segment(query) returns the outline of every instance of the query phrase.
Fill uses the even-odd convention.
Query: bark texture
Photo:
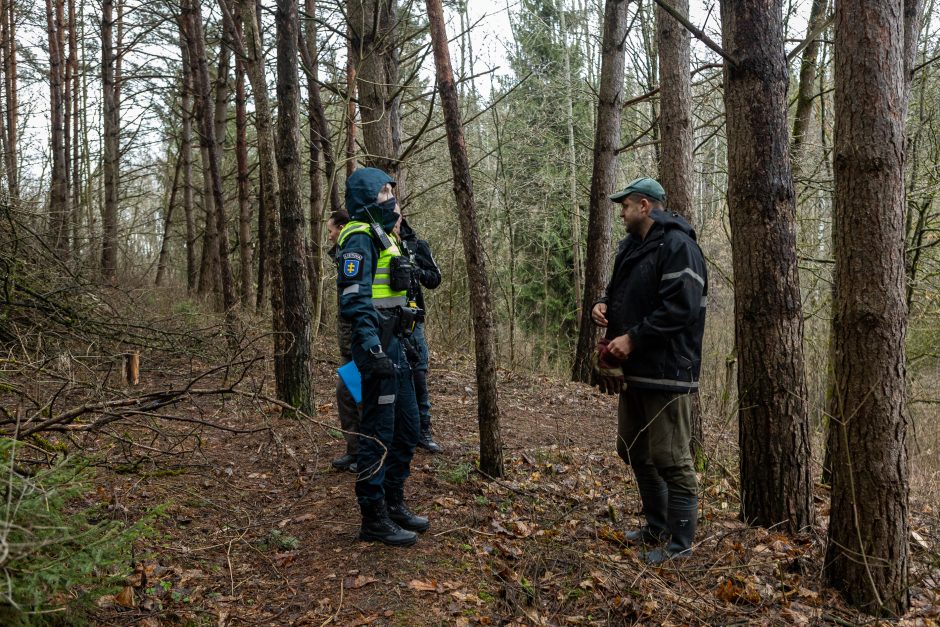
[[[480,436],[480,470],[492,477],[501,477],[504,473],[501,437],[499,427],[500,414],[496,378],[495,326],[485,262],[486,256],[476,222],[476,210],[464,135],[449,52],[441,0],[426,0],[435,63],[437,86],[441,97],[453,175],[453,187],[459,210],[460,227],[470,288],[471,310],[474,332],[478,401],[478,420]]]
[[[661,143],[659,171],[661,183],[666,191],[668,209],[679,213],[691,224],[695,224],[693,197],[694,181],[694,143],[693,138],[690,51],[690,34],[676,19],[658,5],[656,11],[657,46],[659,62],[660,110],[659,124]],[[697,465],[703,458],[704,433],[700,397],[696,394],[692,400],[690,422],[691,431],[690,450]],[[673,0],[672,5],[674,10],[687,19],[689,10],[688,0]]]
[[[785,56],[781,0],[722,0],[723,49],[737,62],[725,64],[725,101],[728,143],[728,198],[731,225],[735,290],[735,332],[738,360],[739,429],[742,517],[748,523],[767,527],[780,526],[795,532],[813,523],[810,447],[802,344],[803,324],[796,252],[795,201],[789,153],[789,136],[786,113],[788,77]]]
[[[592,321],[590,313],[596,300],[600,297],[606,284],[611,253],[611,219],[613,207],[607,196],[615,189],[617,175],[617,151],[620,140],[621,114],[623,106],[625,43],[629,0],[607,0],[605,5],[600,84],[598,98],[590,195],[583,299],[578,342],[572,372],[572,380],[586,382],[591,380],[591,356],[597,340],[597,328]]]
[[[399,106],[400,99],[399,80],[399,58],[396,38],[398,17],[397,12],[397,0],[348,0],[348,20],[351,45],[350,49],[356,72],[363,140],[367,151],[362,160],[365,165],[382,169],[398,180],[401,174],[398,158],[400,151]],[[396,188],[396,194],[401,196],[401,190]]]
[[[288,334],[288,344],[282,360],[278,363],[280,387],[284,395],[280,399],[310,416],[314,413],[311,371],[309,290],[306,264],[305,219],[300,187],[302,179],[300,153],[299,102],[300,88],[298,66],[299,20],[297,0],[277,0],[276,10],[277,86],[278,113],[276,139],[276,157],[279,174],[281,250],[279,262],[283,283],[284,331]]]
[[[223,309],[227,336],[230,348],[235,349],[237,345],[236,299],[233,275],[229,259],[229,247],[227,222],[223,196],[220,157],[220,148],[216,140],[215,114],[208,106],[210,95],[210,84],[201,13],[197,0],[191,0],[187,6],[190,19],[189,24],[193,46],[191,57],[194,62],[197,93],[204,104],[204,109],[201,122],[201,141],[208,154],[208,169],[210,174],[216,233],[218,243]]]
[[[117,255],[117,227],[119,186],[119,114],[117,88],[115,75],[116,68],[113,38],[114,11],[113,0],[102,0],[102,44],[103,126],[104,141],[103,154],[104,203],[102,210],[102,239],[101,268],[103,279],[113,281],[116,273]]]
[[[904,294],[904,179],[906,98],[904,0],[841,0],[836,4],[835,31],[834,255],[836,260],[833,305],[833,381],[830,411],[832,498],[825,576],[854,605],[870,613],[900,617],[909,606],[908,464],[904,407],[906,398],[904,341],[907,316]]]
[[[659,122],[661,142],[660,181],[666,191],[668,208],[678,213],[694,225],[693,191],[694,169],[690,55],[690,36],[687,30],[660,7],[656,8],[656,17],[659,64],[660,116]],[[688,16],[688,0],[674,0],[672,4],[674,9],[684,16]]]

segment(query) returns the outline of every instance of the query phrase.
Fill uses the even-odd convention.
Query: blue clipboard
[[[362,403],[362,388],[361,375],[354,361],[350,361],[337,369],[337,373],[344,384],[357,404]]]

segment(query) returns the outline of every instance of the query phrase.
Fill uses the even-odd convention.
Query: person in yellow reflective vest
[[[419,417],[410,367],[402,345],[403,338],[413,330],[417,310],[408,307],[407,291],[412,271],[408,260],[391,234],[401,217],[394,193],[395,181],[383,171],[373,168],[360,168],[347,178],[345,202],[351,221],[345,225],[339,235],[337,288],[340,296],[340,315],[352,323],[351,352],[362,379],[360,438],[356,462],[358,472],[355,490],[362,517],[359,539],[406,547],[417,542],[416,532],[428,531],[429,519],[413,513],[404,502],[404,488],[419,435]]]

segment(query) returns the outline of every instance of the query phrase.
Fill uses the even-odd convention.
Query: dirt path
[[[345,447],[339,434],[308,422],[282,418],[273,405],[232,398],[201,407],[197,417],[240,430],[264,429],[254,434],[237,434],[180,423],[161,428],[141,447],[141,432],[131,439],[139,444],[100,451],[108,460],[98,492],[115,514],[133,520],[161,504],[165,512],[152,523],[159,534],[141,542],[136,571],[123,598],[102,597],[95,621],[104,624],[282,625],[595,624],[688,624],[719,623],[806,624],[857,619],[832,593],[818,586],[824,536],[821,530],[794,538],[745,527],[736,520],[733,482],[716,463],[704,477],[704,512],[696,552],[681,568],[650,569],[634,549],[621,543],[623,530],[636,522],[640,504],[625,469],[613,450],[616,401],[587,387],[543,378],[500,373],[500,396],[507,477],[495,483],[474,471],[477,437],[472,373],[465,364],[434,362],[430,379],[436,437],[447,449],[437,457],[418,451],[406,490],[413,508],[431,518],[432,527],[413,548],[395,549],[355,541],[359,521],[351,474],[335,472],[328,463]],[[923,557],[914,570],[915,609],[910,624],[940,616],[936,566]],[[317,370],[318,418],[328,425],[338,424],[331,396],[332,364],[320,363]],[[146,449],[175,451],[173,455],[148,455]]]

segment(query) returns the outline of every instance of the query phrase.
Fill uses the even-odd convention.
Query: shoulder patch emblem
[[[345,278],[356,278],[360,275],[362,259],[362,255],[354,252],[347,252],[342,255],[341,263],[342,273]]]

